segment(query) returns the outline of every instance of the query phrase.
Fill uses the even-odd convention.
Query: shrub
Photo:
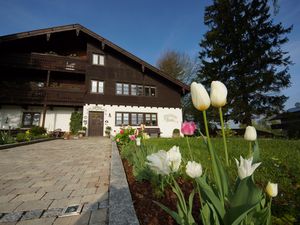
[[[18,133],[16,137],[17,142],[19,142],[30,141],[31,139],[30,134],[28,131],[25,133]]]
[[[0,145],[6,144],[10,144],[15,142],[14,138],[7,132],[0,132]]]
[[[74,112],[71,114],[70,123],[70,130],[72,134],[77,134],[78,132],[82,127],[82,120],[83,116],[81,112]]]
[[[32,126],[34,127],[31,127],[29,131],[32,136],[39,136],[45,134],[47,132],[46,128],[41,127],[37,126]]]
[[[172,138],[173,136],[173,138],[180,137],[180,130],[176,128],[176,129],[173,130]]]
[[[112,128],[109,126],[107,126],[105,130],[105,134],[108,136],[110,136],[111,130]]]

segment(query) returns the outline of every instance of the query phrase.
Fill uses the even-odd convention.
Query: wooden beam
[[[79,28],[76,28],[76,35],[79,36],[80,30]]]
[[[46,91],[43,107],[43,113],[42,124],[43,129],[45,125],[45,121],[47,109],[47,88]],[[46,87],[49,87],[50,79],[50,72],[48,69],[47,74]]]
[[[47,43],[50,39],[51,33],[47,33],[46,35]]]
[[[144,74],[145,70],[145,67],[142,63],[142,71]]]

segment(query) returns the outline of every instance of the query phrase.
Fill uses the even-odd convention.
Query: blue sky
[[[111,41],[151,64],[155,65],[157,60],[164,50],[171,49],[179,50],[195,57],[200,50],[199,43],[203,35],[207,29],[203,23],[204,8],[211,2],[208,0],[191,0],[187,1],[177,0],[89,0],[82,1],[76,0],[0,0],[0,35],[4,35],[19,32],[26,31],[54,26],[79,23]],[[295,102],[300,102],[300,30],[299,26],[300,16],[300,0],[279,0],[280,9],[279,14],[274,17],[275,21],[281,21],[285,26],[294,25],[294,29],[289,36],[290,42],[282,47],[290,53],[294,64],[290,68],[292,85],[290,88],[283,90],[283,93],[290,97],[286,104],[286,108],[293,107]]]

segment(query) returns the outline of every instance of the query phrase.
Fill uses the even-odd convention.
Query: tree
[[[198,67],[196,62],[192,60],[190,56],[184,53],[178,51],[172,50],[166,50],[160,57],[157,62],[157,67],[161,70],[167,74],[188,84],[190,83],[192,78],[196,78],[195,77]]]
[[[251,124],[251,119],[256,115],[264,115],[269,116],[282,110],[287,97],[279,93],[281,89],[290,86],[289,64],[291,64],[290,57],[281,49],[281,45],[288,41],[286,34],[291,33],[292,27],[284,28],[281,23],[275,24],[271,18],[268,0],[214,0],[212,5],[206,7],[205,11],[204,22],[209,29],[205,34],[200,44],[202,48],[200,55],[201,67],[198,73],[198,80],[208,88],[212,80],[219,80],[223,82],[229,90],[227,112],[229,119],[245,124]]]

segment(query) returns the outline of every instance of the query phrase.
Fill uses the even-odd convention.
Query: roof
[[[73,30],[76,30],[76,32],[83,32],[95,39],[108,46],[120,53],[136,62],[142,66],[140,67],[146,68],[151,71],[168,80],[180,87],[181,87],[183,92],[187,91],[191,91],[190,90],[189,86],[167,74],[155,67],[150,64],[139,58],[122,48],[106,39],[90,30],[83,26],[79,24],[73,24],[69,25],[59,26],[49,28],[41,29],[30,31],[17,33],[3,36],[0,36],[0,44],[3,42],[9,41],[41,35],[54,33]]]

